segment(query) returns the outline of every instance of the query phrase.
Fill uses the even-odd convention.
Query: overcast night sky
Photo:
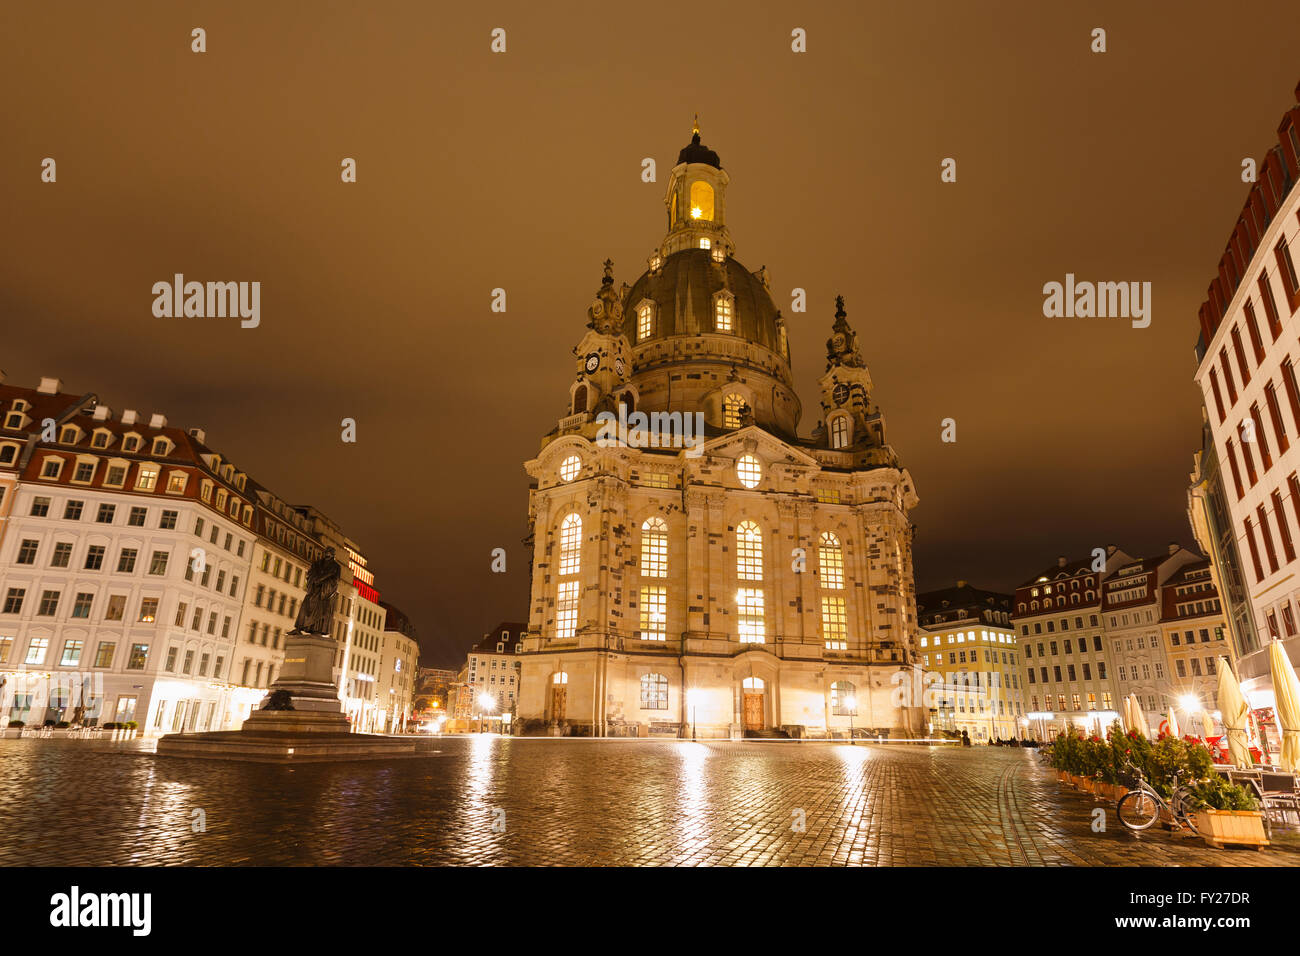
[[[4,4],[0,9],[0,365],[13,385],[52,375],[114,408],[166,413],[172,425],[205,427],[210,445],[288,500],[322,507],[364,548],[384,598],[406,610],[421,633],[425,664],[450,665],[494,622],[526,617],[527,459],[565,411],[573,357],[606,256],[614,260],[616,282],[633,282],[666,230],[662,193],[694,116],[732,178],[726,213],[742,264],[769,267],[776,304],[785,313],[807,435],[817,422],[817,390],[837,292],[844,294],[895,446],[917,483],[917,587],[923,591],[958,580],[1007,590],[1056,558],[1112,542],[1137,555],[1192,544],[1184,491],[1201,432],[1193,359],[1198,309],[1246,194],[1241,159],[1264,156],[1300,76],[1288,53],[1300,28],[1300,4],[1260,3],[1246,17],[1226,3],[764,3],[638,4],[224,3]],[[151,286],[177,272],[189,279],[262,282],[262,325],[242,330],[235,319],[154,319]],[[1084,280],[1153,282],[1152,326],[1134,330],[1125,319],[1044,319],[1042,286],[1070,272]],[[490,550],[508,548],[510,573],[490,573]],[[340,183],[342,158],[357,159],[358,183]],[[808,312],[790,312],[792,288],[808,289]],[[357,419],[358,443],[340,441],[341,418]],[[1106,28],[1108,52],[1090,53],[1090,31]],[[942,158],[957,159],[957,183],[940,183]],[[40,161],[56,158],[58,183],[40,182]],[[189,51],[194,26],[206,28],[208,53]],[[507,30],[507,53],[489,52],[492,28]],[[808,53],[790,52],[792,28],[807,30]],[[641,182],[641,159],[656,158],[659,182]],[[494,287],[507,289],[508,313],[489,311]],[[940,442],[943,418],[957,419],[957,443]]]

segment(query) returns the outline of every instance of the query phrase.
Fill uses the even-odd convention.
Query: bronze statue
[[[310,565],[307,576],[307,592],[299,608],[294,627],[294,632],[303,633],[330,635],[332,631],[333,599],[337,591],[340,577],[340,567],[334,556],[334,551],[331,547]]]

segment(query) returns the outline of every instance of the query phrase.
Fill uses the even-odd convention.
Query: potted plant
[[[1264,830],[1262,814],[1257,808],[1257,802],[1253,794],[1243,786],[1230,782],[1214,770],[1209,777],[1191,788],[1197,808],[1196,824],[1201,836],[1209,847],[1220,848],[1225,844],[1261,847],[1270,845]]]
[[[16,738],[22,736],[25,725],[24,721],[17,719],[10,719],[7,723],[7,728],[2,735],[7,738]]]
[[[125,730],[124,739],[134,739],[137,735],[138,723],[134,720],[130,720],[120,724],[119,727]]]

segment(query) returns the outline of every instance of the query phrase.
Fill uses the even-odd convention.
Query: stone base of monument
[[[291,632],[286,642],[286,658],[280,674],[259,709],[253,712],[238,731],[172,734],[161,737],[156,748],[158,755],[276,763],[292,763],[389,759],[426,755],[431,741],[423,738],[351,733],[335,686],[330,679],[337,644],[328,636]],[[263,709],[277,691],[285,691],[291,696],[293,709],[273,710]]]

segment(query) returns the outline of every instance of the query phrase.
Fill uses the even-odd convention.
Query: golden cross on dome
[[[696,112],[694,121],[693,126],[693,135],[700,135],[700,129],[698,121],[698,112]]]

